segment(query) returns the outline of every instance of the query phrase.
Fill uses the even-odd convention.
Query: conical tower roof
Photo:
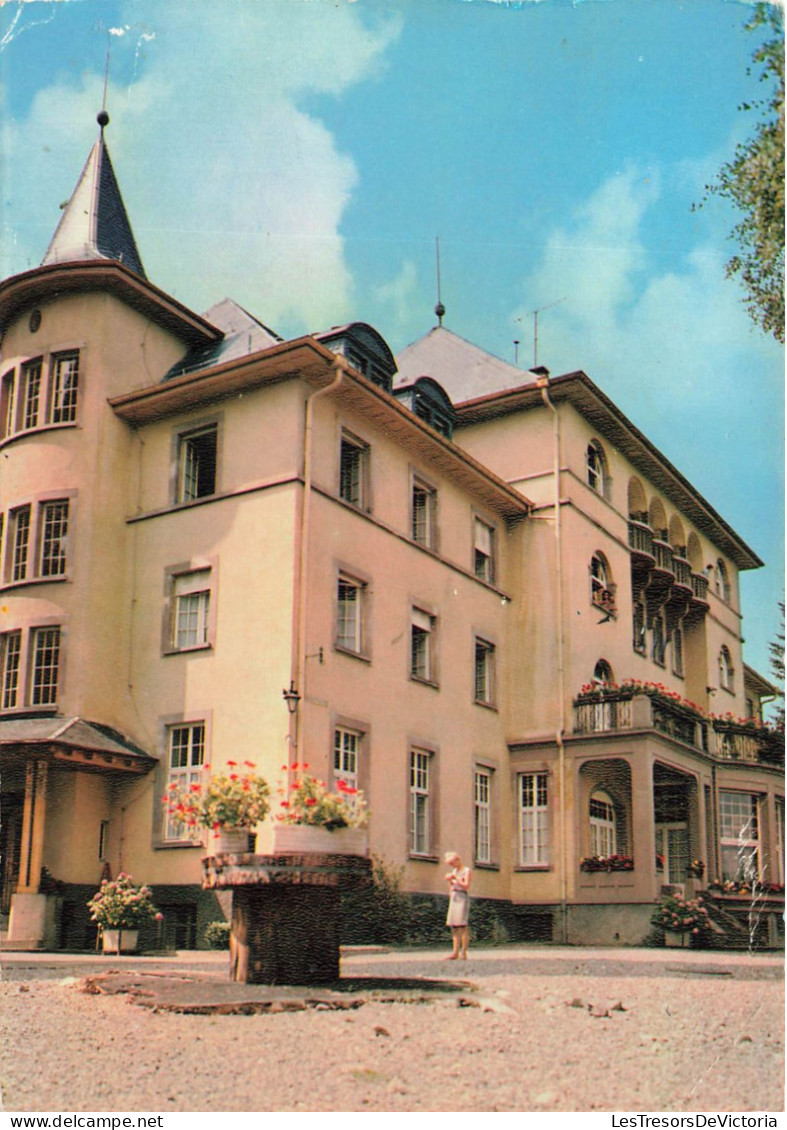
[[[74,191],[64,211],[41,265],[46,266],[61,263],[100,259],[116,260],[145,279],[145,274],[104,138],[104,127],[110,122],[107,113],[103,110],[97,117],[100,128],[99,137],[91,150]]]

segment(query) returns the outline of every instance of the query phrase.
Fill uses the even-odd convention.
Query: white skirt
[[[459,927],[468,925],[470,899],[468,891],[462,890],[453,890],[450,895],[446,924],[448,927]]]

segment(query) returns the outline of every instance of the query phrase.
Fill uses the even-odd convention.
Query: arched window
[[[617,854],[617,823],[614,803],[609,795],[603,790],[597,789],[592,792],[589,802],[590,848],[591,855],[605,857]]]
[[[605,659],[601,659],[595,664],[593,675],[593,683],[599,686],[609,686],[613,684],[614,680],[612,669],[609,663]]]
[[[719,686],[731,692],[734,688],[734,670],[730,653],[726,645],[723,645],[720,650],[718,658],[718,664]]]
[[[592,556],[590,567],[590,587],[591,603],[609,612],[614,612],[615,587],[612,581],[608,564],[603,554],[597,553]]]
[[[722,600],[728,603],[730,600],[730,588],[728,572],[725,564],[723,560],[719,559],[716,564],[714,576],[715,591],[717,596]]]
[[[588,485],[597,493],[606,498],[607,479],[606,461],[603,449],[597,440],[593,440],[588,446],[586,452],[586,469]]]

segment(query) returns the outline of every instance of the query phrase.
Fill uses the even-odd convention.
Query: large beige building
[[[250,760],[275,785],[286,762],[305,760],[326,779],[351,778],[369,798],[371,850],[404,869],[406,891],[443,894],[441,854],[451,848],[475,863],[474,895],[496,905],[513,934],[576,942],[641,941],[662,884],[754,883],[767,925],[783,882],[784,748],[755,722],[770,685],[742,662],[738,572],[761,563],[731,528],[582,372],[559,377],[506,365],[439,326],[396,359],[375,329],[359,322],[286,341],[228,299],[199,316],[147,281],[104,143],[102,129],[41,266],[0,283],[0,587],[0,755],[2,759],[2,903],[10,946],[83,946],[91,940],[84,904],[104,874],[125,870],[153,886],[167,944],[194,945],[219,909],[200,885],[203,848],[166,820],[160,798],[169,782],[193,779],[204,765]],[[270,846],[270,824],[257,828],[257,850]],[[733,889],[720,916],[741,913]],[[282,688],[300,696],[291,714]],[[776,940],[773,915],[761,938]]]

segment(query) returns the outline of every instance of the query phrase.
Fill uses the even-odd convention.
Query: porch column
[[[653,776],[653,761],[649,756],[633,757],[629,762],[632,775],[631,785],[632,789],[632,853],[634,857],[638,892],[651,899],[655,894],[655,832]]]
[[[29,894],[37,894],[39,890],[43,852],[46,806],[46,791],[48,764],[44,761],[29,761],[26,766],[25,796],[22,825],[19,880],[18,893]]]
[[[7,945],[11,949],[31,950],[41,948],[47,935],[47,896],[39,893],[43,852],[46,807],[47,761],[28,761],[26,768],[26,778],[21,840],[19,883],[11,902]]]

